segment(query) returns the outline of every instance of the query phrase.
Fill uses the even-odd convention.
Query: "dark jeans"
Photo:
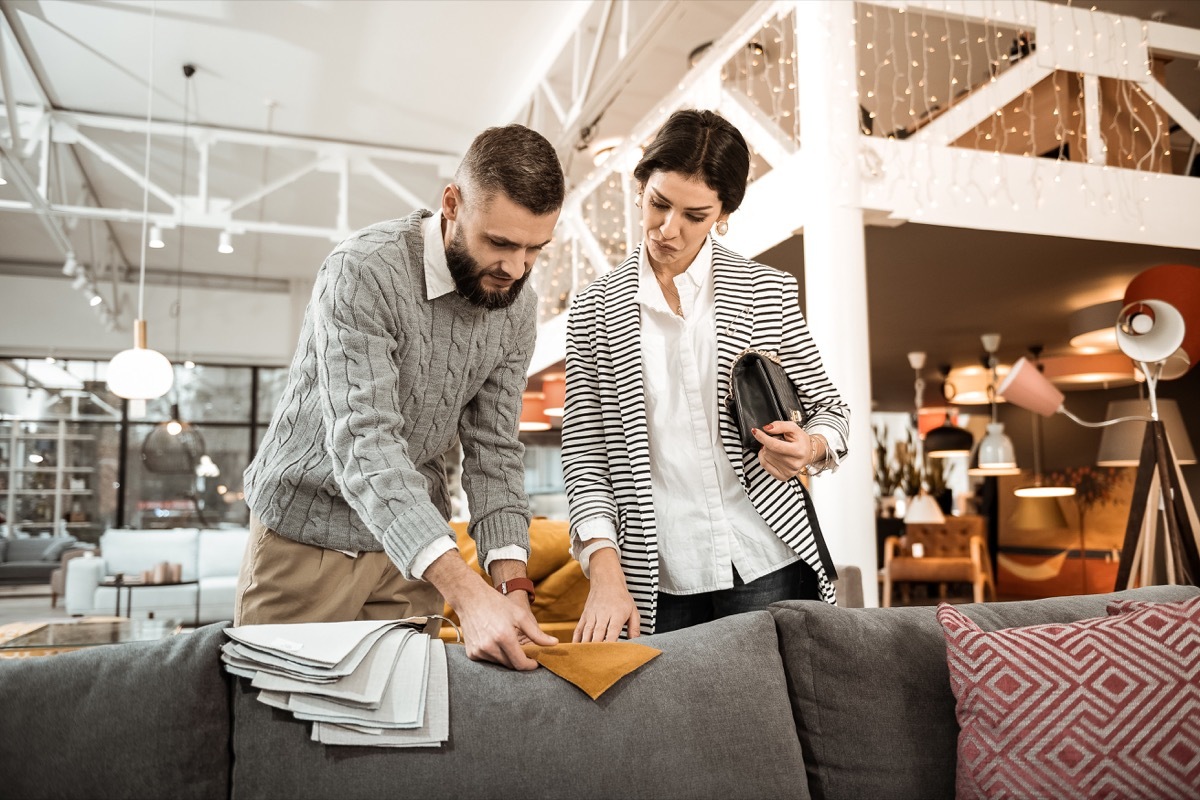
[[[820,600],[817,574],[804,561],[797,561],[781,569],[757,579],[748,584],[743,582],[734,569],[734,586],[729,589],[690,595],[673,595],[659,592],[655,633],[663,633],[693,626],[731,615],[764,609],[773,602],[794,599]]]

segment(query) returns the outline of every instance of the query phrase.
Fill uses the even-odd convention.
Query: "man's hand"
[[[442,555],[425,570],[424,577],[435,585],[460,617],[468,658],[478,661],[490,661],[513,669],[526,671],[536,669],[537,662],[525,655],[520,646],[522,639],[541,645],[557,644],[558,640],[541,631],[529,609],[528,596],[522,600],[514,595],[525,596],[525,592],[515,592],[507,597],[500,594],[466,566],[456,549]],[[520,575],[505,575],[503,580]],[[493,563],[493,573],[499,576]]]
[[[752,434],[763,445],[758,455],[759,462],[768,473],[780,481],[786,481],[797,476],[811,463],[819,458],[824,458],[824,454],[817,452],[818,448],[813,439],[806,431],[794,422],[786,421],[776,421],[763,426],[762,430],[752,428]]]
[[[628,625],[629,638],[638,638],[640,619],[638,610],[628,590],[620,564],[618,552],[612,548],[604,548],[593,553],[590,560],[591,585],[585,607],[572,638],[572,643],[616,641],[624,627]]]

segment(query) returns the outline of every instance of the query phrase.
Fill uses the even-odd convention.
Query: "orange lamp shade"
[[[1135,369],[1131,359],[1122,353],[1086,353],[1044,357],[1041,361],[1045,377],[1062,390],[1090,388],[1101,385],[1111,388],[1117,386],[1132,385],[1135,381]]]
[[[920,438],[924,439],[925,435],[932,430],[939,427],[946,421],[947,415],[947,407],[929,407],[920,409],[918,413],[918,430]]]
[[[1200,359],[1200,267],[1178,264],[1169,264],[1149,268],[1135,276],[1127,286],[1124,298],[1125,305],[1145,300],[1160,300],[1170,304],[1182,315],[1186,329],[1180,349],[1183,360],[1181,366],[1170,372],[1164,371],[1163,378],[1179,377],[1195,366]]]
[[[551,426],[544,413],[545,405],[545,399],[542,392],[524,392],[522,396],[522,408],[519,426],[519,431],[544,431],[549,430]]]
[[[543,378],[542,389],[544,397],[544,412],[547,417],[562,417],[565,401],[565,375],[557,373],[555,374],[548,374]]]

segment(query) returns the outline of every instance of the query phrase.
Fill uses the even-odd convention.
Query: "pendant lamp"
[[[169,391],[174,382],[173,368],[165,356],[147,346],[146,320],[144,314],[144,296],[147,240],[149,221],[148,205],[152,109],[154,87],[153,76],[154,50],[154,25],[156,10],[152,8],[148,84],[142,227],[138,300],[138,316],[133,325],[134,340],[133,347],[119,353],[110,361],[107,372],[108,387],[116,395],[135,402],[130,406],[130,417],[139,418],[145,414],[145,401],[163,396]]]
[[[1004,431],[1004,426],[997,418],[997,392],[998,376],[996,352],[1001,339],[1000,334],[983,334],[981,341],[988,356],[988,365],[990,380],[987,389],[992,421],[987,425],[987,433],[973,449],[967,474],[978,476],[1003,475],[1013,475],[1021,473],[1017,464],[1013,443]]]
[[[925,454],[931,458],[946,458],[954,456],[965,456],[970,454],[974,440],[973,436],[966,430],[954,424],[948,412],[947,417],[941,426],[935,428],[926,434],[924,441]],[[947,378],[950,370],[950,366],[944,364],[939,367],[943,380],[943,398],[949,397]]]

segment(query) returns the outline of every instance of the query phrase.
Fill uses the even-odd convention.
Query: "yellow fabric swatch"
[[[648,646],[630,642],[596,642],[592,643],[572,643],[544,646],[528,644],[523,647],[524,652],[542,666],[581,689],[594,701],[619,680],[659,655],[662,651]]]

